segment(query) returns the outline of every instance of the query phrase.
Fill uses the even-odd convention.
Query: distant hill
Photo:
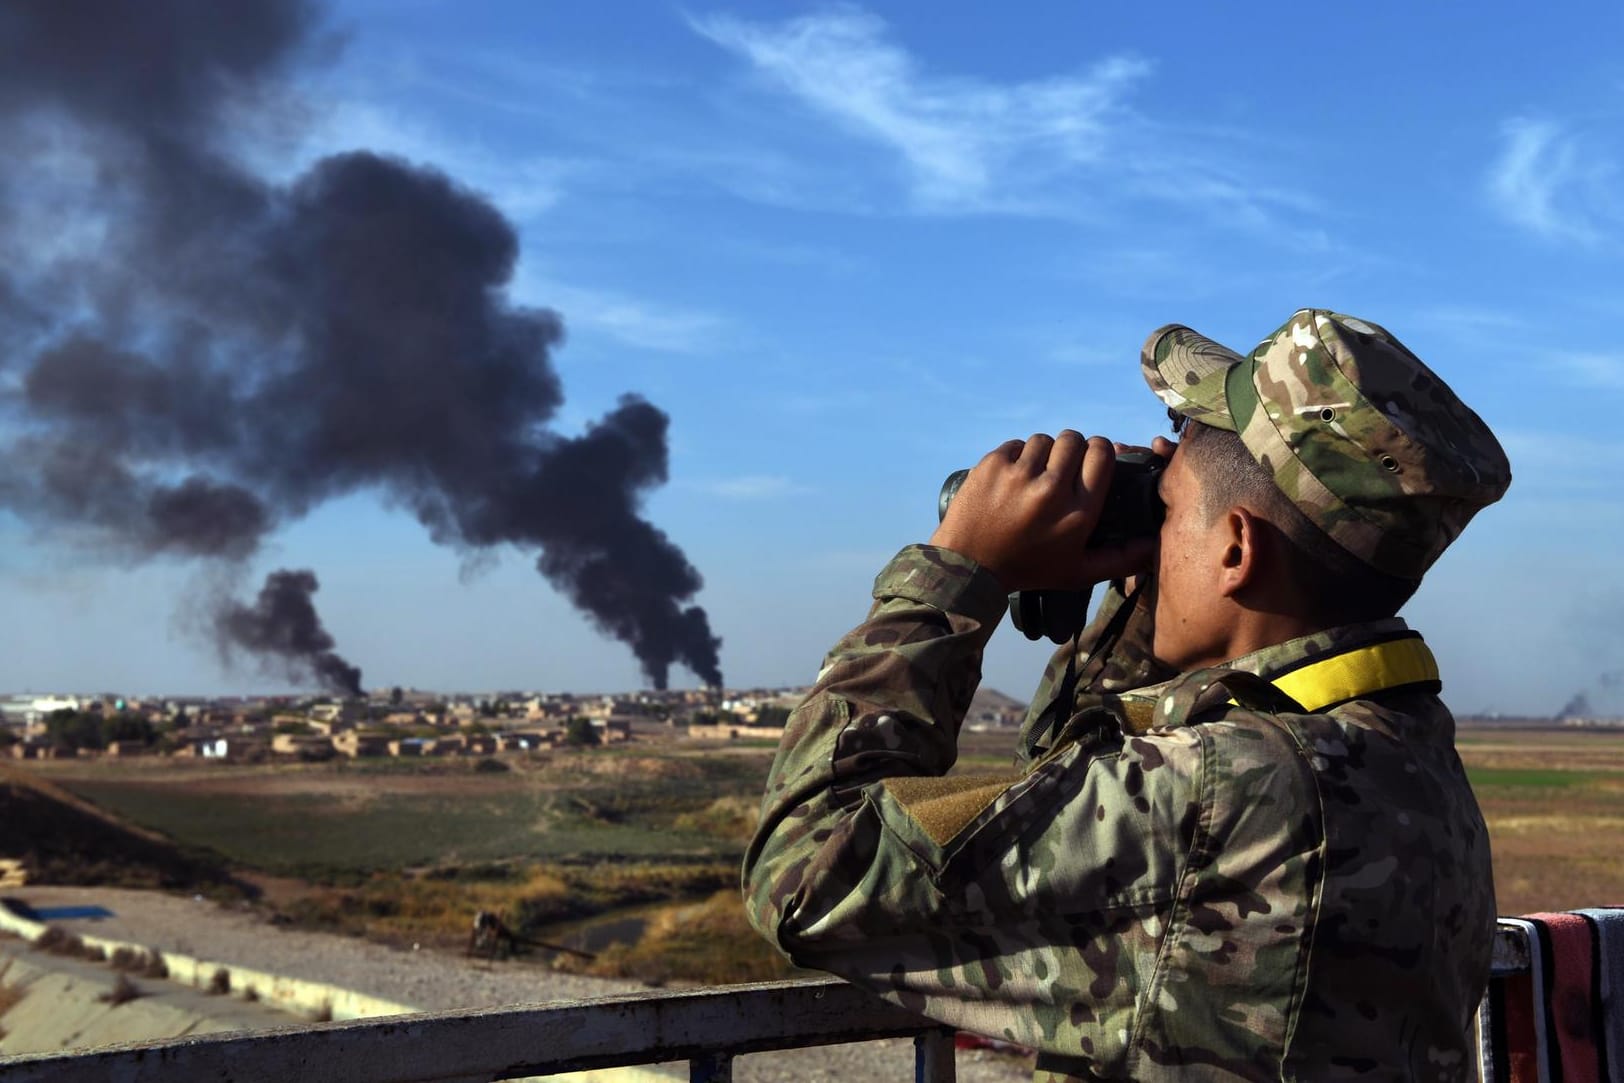
[[[242,896],[250,890],[230,875],[223,860],[213,853],[184,850],[164,836],[127,823],[104,810],[27,771],[0,762],[0,856],[21,861],[30,883],[95,885],[201,891]]]

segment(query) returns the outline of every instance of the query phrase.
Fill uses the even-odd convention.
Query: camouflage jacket
[[[948,550],[909,546],[877,578],[870,617],[834,646],[813,690],[791,716],[769,778],[760,827],[745,856],[746,905],[757,928],[799,964],[835,972],[948,1024],[1038,1048],[1039,1079],[1469,1079],[1473,1070],[1466,1033],[1487,980],[1494,907],[1486,829],[1453,746],[1453,720],[1431,688],[1403,687],[1306,713],[1266,680],[1295,666],[1408,632],[1398,619],[1325,632],[1135,691],[1124,686],[1150,672],[1143,606],[1113,595],[1083,642],[1096,653],[1070,660],[1085,679],[1062,723],[1022,736],[1030,760],[1006,775],[948,775],[985,646],[1003,611],[1006,597],[993,576]],[[1034,723],[1062,681],[1069,657],[1062,651],[1032,706]],[[1088,672],[1102,650],[1116,660]]]

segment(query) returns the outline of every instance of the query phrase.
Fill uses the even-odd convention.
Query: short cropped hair
[[[1236,504],[1244,505],[1279,531],[1286,573],[1301,603],[1300,615],[1328,627],[1393,617],[1416,591],[1421,581],[1397,578],[1379,571],[1356,558],[1314,525],[1276,485],[1272,476],[1252,455],[1237,433],[1190,421],[1183,427],[1182,452],[1200,484],[1203,510],[1210,520]]]

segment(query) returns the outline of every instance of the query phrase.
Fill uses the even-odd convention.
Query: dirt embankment
[[[19,861],[28,881],[68,884],[110,883],[134,887],[151,887],[241,897],[246,888],[231,877],[220,860],[212,855],[185,851],[163,836],[130,824],[34,774],[0,763],[0,844],[0,857]]]

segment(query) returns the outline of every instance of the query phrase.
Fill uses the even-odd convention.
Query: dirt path
[[[399,950],[351,938],[271,926],[252,910],[221,908],[203,899],[107,888],[25,887],[6,892],[37,910],[98,907],[110,912],[110,917],[52,919],[52,923],[77,933],[128,941],[205,959],[327,983],[431,1011],[588,998],[642,990],[638,983],[558,973],[522,962],[489,963],[443,952]],[[913,1071],[911,1042],[900,1040],[742,1056],[736,1061],[734,1078],[742,1083],[829,1083],[910,1079]],[[965,1083],[1009,1083],[1030,1078],[1030,1064],[1011,1058],[965,1051],[958,1055],[958,1077]]]

